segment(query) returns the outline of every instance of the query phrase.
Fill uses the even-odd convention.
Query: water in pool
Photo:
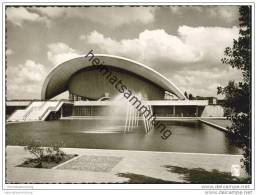
[[[160,136],[161,134],[157,130],[153,130],[146,134],[142,124],[132,132],[127,133],[123,133],[123,127],[118,124],[113,129],[103,128],[103,124],[108,123],[108,121],[100,120],[59,120],[57,121],[51,121],[35,122],[11,124],[6,124],[6,145],[25,145],[32,140],[37,140],[42,142],[46,146],[53,143],[63,141],[66,147],[83,148],[106,149],[136,150],[153,151],[185,152],[192,153],[203,153],[236,154],[240,153],[239,149],[231,145],[223,132],[198,121],[178,121],[164,122],[172,131],[172,135],[167,140],[163,140]]]

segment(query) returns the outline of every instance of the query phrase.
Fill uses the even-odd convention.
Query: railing
[[[52,105],[52,107],[48,107],[43,113],[40,117],[39,115],[39,120],[42,120],[48,111],[50,112],[55,111],[57,110],[60,104],[65,103],[63,101],[59,101],[57,105],[53,107]]]
[[[32,103],[33,105],[34,101],[31,101],[28,106],[24,109],[19,109],[17,110],[8,117],[8,119],[11,119],[14,115],[15,117],[16,113],[22,110],[24,111],[28,109],[28,110],[25,114],[25,115],[21,117],[23,121],[24,120],[25,121],[27,116],[28,116],[33,108]]]
[[[43,105],[42,103],[39,107],[38,105],[38,110],[39,110],[44,107],[47,102],[43,102]]]
[[[32,112],[36,110],[40,110],[45,104],[47,102],[43,102],[40,106],[33,106],[29,109],[25,115],[24,114],[23,120],[26,120]]]
[[[15,118],[17,119],[15,120],[13,120],[14,116],[18,115],[18,112],[20,115],[20,112],[24,112],[24,110],[17,110],[9,116],[7,120],[8,121],[16,121],[23,120],[23,116],[19,117],[20,119]]]
[[[32,104],[34,101],[32,100],[27,106],[26,108],[29,108]]]
[[[18,112],[20,111],[18,110],[15,111],[9,116],[7,120],[11,120],[9,119],[13,118],[13,115],[14,117],[17,113]]]
[[[35,107],[31,107],[26,113],[23,118],[23,120],[26,120],[29,115],[37,108]]]
[[[61,104],[65,103],[69,104],[73,104],[73,102],[72,101],[64,100],[56,101],[55,99],[56,104],[54,106],[48,105],[52,103],[48,103],[53,101],[42,102],[42,104],[41,105],[39,101],[34,101],[30,103],[28,107],[26,109],[18,110],[17,110],[9,116],[7,120],[12,121],[17,121],[36,120],[44,120],[48,112],[55,111],[56,111]],[[24,113],[17,113],[21,111]],[[46,107],[49,106],[48,108]]]

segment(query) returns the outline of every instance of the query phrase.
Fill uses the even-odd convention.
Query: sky
[[[40,99],[41,90],[44,80],[51,69],[64,61],[87,54],[91,49],[95,53],[110,54],[125,57],[142,63],[158,71],[170,80],[183,91],[191,93],[195,96],[217,96],[217,86],[226,86],[229,80],[242,80],[241,71],[221,63],[225,48],[233,45],[233,40],[239,37],[238,6],[166,6],[154,7],[6,7],[6,47],[7,67],[6,71],[7,77],[7,99]],[[66,97],[66,93],[58,97]]]

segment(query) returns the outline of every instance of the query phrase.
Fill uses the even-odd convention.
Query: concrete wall
[[[218,105],[208,105],[207,107],[206,105],[201,115],[201,117],[223,117],[224,115],[224,108],[222,106]]]
[[[108,73],[104,75],[105,71],[103,73],[91,68],[92,70],[88,68],[75,73],[70,79],[68,86],[69,91],[73,94],[91,99],[98,99],[104,96],[105,92],[109,94],[111,98],[121,93],[117,90],[122,86],[117,86],[118,89],[115,88],[115,84],[113,85],[110,83],[108,78],[111,78],[112,76],[108,77]],[[122,79],[122,83],[126,85],[127,88],[131,90],[135,93],[139,93],[146,97],[144,99],[155,100],[159,100],[164,99],[164,92],[165,90],[148,80],[135,74],[121,69],[113,68],[108,67],[111,73],[117,77],[117,82]]]
[[[6,118],[7,118],[12,115],[15,111],[20,109],[24,109],[28,106],[6,106]]]

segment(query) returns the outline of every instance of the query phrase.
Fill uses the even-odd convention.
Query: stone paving
[[[83,155],[73,160],[71,160],[63,165],[58,167],[57,169],[61,169],[80,170],[86,171],[105,172],[110,172],[114,166],[115,167],[123,158],[121,157],[109,156],[105,156],[87,155]]]
[[[185,182],[180,174],[169,172],[165,167],[166,165],[183,167],[186,168],[201,168],[211,172],[214,169],[223,172],[231,172],[231,165],[239,165],[241,164],[240,160],[243,155],[210,154],[192,153],[159,152],[145,151],[112,150],[96,149],[63,148],[63,151],[69,154],[78,154],[78,157],[64,163],[53,169],[44,169],[17,167],[17,165],[22,163],[24,159],[32,156],[20,146],[7,146],[6,151],[6,182],[9,183],[121,183],[128,182],[127,178],[117,176],[118,173],[131,173],[143,175],[164,180],[180,182]],[[245,174],[241,169],[241,175]]]

